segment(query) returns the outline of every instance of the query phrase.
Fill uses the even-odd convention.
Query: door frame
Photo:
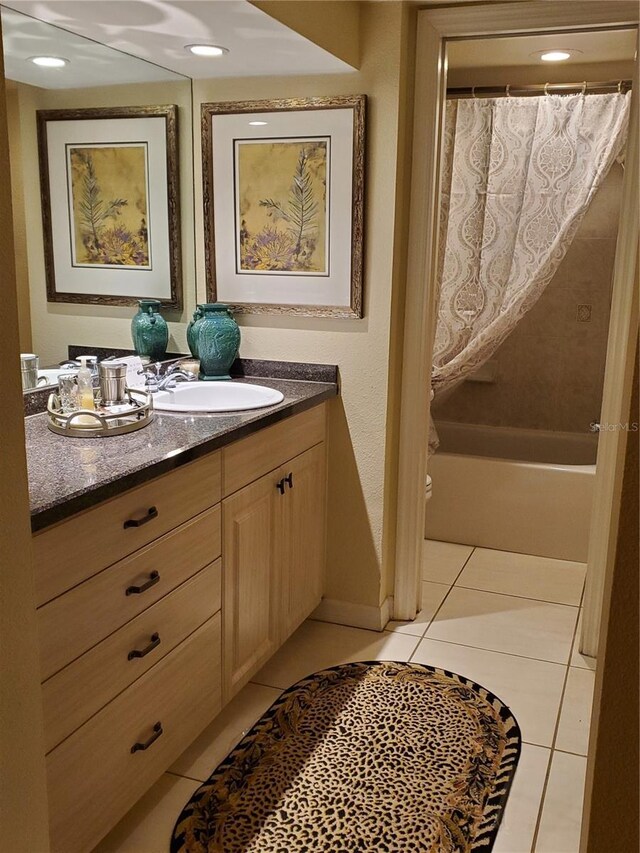
[[[638,205],[639,168],[638,111],[638,97],[639,75],[637,62],[634,75],[628,142],[626,153],[620,218],[614,267],[611,309],[600,421],[602,425],[622,425],[629,416],[638,329],[638,273],[637,269],[639,216]],[[624,428],[604,429],[599,432],[595,487],[589,540],[587,572],[583,606],[583,620],[579,651],[594,658],[599,648],[605,585],[613,570],[615,557],[620,511],[624,462],[628,433]]]
[[[414,619],[418,609],[423,543],[430,382],[436,313],[435,280],[437,254],[442,123],[446,93],[446,40],[515,35],[538,32],[566,32],[613,26],[639,26],[637,3],[624,0],[608,0],[607,4],[586,3],[579,0],[519,2],[419,10],[418,15],[409,233],[401,390],[395,568],[393,617],[400,620]],[[617,414],[628,411],[631,383],[629,368],[634,356],[637,318],[631,309],[635,298],[634,272],[637,254],[637,202],[631,180],[635,178],[637,187],[637,123],[630,126],[631,150],[636,155],[625,171],[621,225],[617,245],[611,313],[612,320],[607,357],[602,416],[615,423]],[[601,542],[599,564],[590,565],[592,575],[585,636],[597,632],[606,574],[612,570],[617,528],[617,512],[603,512],[592,530],[591,542]],[[596,476],[596,506],[607,508],[619,504],[626,434],[620,431],[601,434],[598,461],[614,466],[608,476]],[[635,84],[632,95],[632,121],[637,115],[638,91]],[[613,329],[619,339],[613,342]]]

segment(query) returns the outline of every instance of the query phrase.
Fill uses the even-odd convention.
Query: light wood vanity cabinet
[[[219,453],[213,453],[79,514],[36,535],[33,541],[37,606],[41,605],[57,596],[118,560],[130,554],[219,502],[221,494],[221,462]]]
[[[224,534],[224,697],[227,702],[275,651],[279,644],[278,607],[278,571],[275,537],[275,475],[266,475],[223,501]]]
[[[39,605],[38,618],[50,818],[51,848],[56,853],[83,853],[92,849],[222,708],[221,521],[221,454],[217,452],[192,462],[34,535],[34,572]]]
[[[268,473],[223,500],[224,560],[223,594],[224,630],[224,696],[226,702],[248,681],[321,601],[324,570],[326,469],[325,454],[325,410],[320,407],[297,417],[293,430],[285,431],[288,422],[276,425],[230,447],[223,452],[225,494],[231,482],[235,488],[245,479],[271,467]],[[242,477],[229,464],[229,459],[242,459]],[[285,453],[293,455],[284,465],[274,466]]]
[[[320,406],[271,426],[44,530],[33,537],[35,583],[37,590],[52,852],[83,853],[90,851],[218,713],[223,705],[266,661],[321,600],[324,562],[325,500],[325,405]]]
[[[278,532],[279,558],[281,566],[279,611],[280,643],[284,642],[318,605],[322,597],[325,556],[325,524],[326,478],[325,446],[321,443],[297,457],[281,470],[285,479],[286,492],[276,500],[276,528]]]
[[[91,850],[96,844],[175,760],[220,710],[220,614],[216,614],[186,640],[48,755],[50,830],[53,850],[68,853]]]

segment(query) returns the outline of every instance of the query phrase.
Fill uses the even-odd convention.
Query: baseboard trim
[[[311,619],[377,631],[382,631],[390,619],[392,606],[392,597],[388,596],[380,606],[363,605],[351,602],[324,598],[316,609],[311,615]]]

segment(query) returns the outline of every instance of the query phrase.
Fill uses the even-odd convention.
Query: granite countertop
[[[34,532],[164,473],[270,425],[315,406],[338,394],[337,382],[306,381],[285,379],[248,377],[234,381],[248,382],[277,389],[284,394],[284,400],[279,404],[266,408],[243,412],[200,415],[156,413],[153,421],[145,428],[125,435],[101,438],[74,438],[57,435],[47,428],[47,414],[36,414],[25,418],[25,425],[32,528]]]

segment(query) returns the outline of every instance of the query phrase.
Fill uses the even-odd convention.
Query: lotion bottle
[[[91,410],[95,409],[93,390],[92,372],[88,365],[89,356],[80,356],[81,367],[78,373],[77,379],[78,389],[78,404],[80,409]]]

